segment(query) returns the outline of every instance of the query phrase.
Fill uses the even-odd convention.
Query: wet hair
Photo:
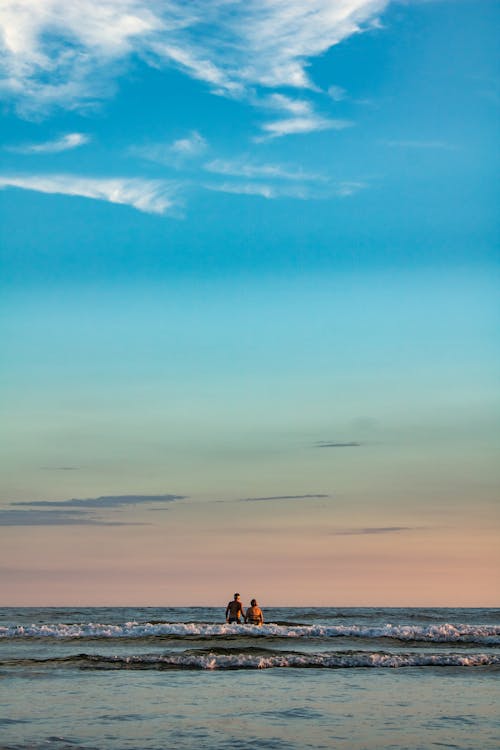
[[[252,599],[251,602],[251,606],[253,607],[257,605],[257,603],[256,599]]]

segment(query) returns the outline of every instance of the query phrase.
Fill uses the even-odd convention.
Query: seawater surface
[[[382,748],[458,748],[462,750],[497,750],[500,746],[499,698],[500,654],[500,609],[266,608],[264,627],[225,624],[222,608],[4,608],[0,610],[0,749],[5,750],[70,750],[136,750],[252,748],[351,748],[355,750]]]

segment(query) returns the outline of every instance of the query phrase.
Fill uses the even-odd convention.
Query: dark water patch
[[[444,716],[440,717],[440,721],[454,724],[473,725],[477,724],[477,721],[473,718],[457,715],[459,716]]]
[[[305,707],[297,707],[293,708],[278,710],[268,710],[259,712],[259,716],[269,717],[287,720],[313,720],[317,721],[324,718],[321,712]]]
[[[256,746],[260,746],[263,750],[290,750],[290,742],[277,737],[266,737],[265,741],[260,739],[257,743],[255,739],[238,739],[237,743],[231,740],[224,741],[216,745],[208,743],[203,746],[206,750],[229,750],[233,750],[236,745],[241,750],[255,750]]]
[[[56,736],[50,736],[43,739],[40,738],[34,741],[29,741],[17,743],[0,744],[0,750],[100,750],[95,745],[82,744],[78,741]]]
[[[126,722],[128,721],[141,722],[151,718],[144,714],[132,713],[127,714],[103,714],[96,717],[96,721],[113,722],[113,721],[120,722]]]

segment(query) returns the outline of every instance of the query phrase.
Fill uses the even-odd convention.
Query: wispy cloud
[[[328,88],[327,92],[329,96],[332,100],[337,102],[345,99],[347,94],[346,89],[336,85],[332,85]]]
[[[48,141],[41,143],[37,143],[23,144],[11,146],[6,146],[5,149],[11,152],[22,154],[51,154],[58,153],[73,149],[84,145],[90,142],[90,136],[82,133],[70,133],[53,140]]]
[[[299,168],[295,168],[278,164],[269,164],[255,163],[248,159],[232,160],[216,159],[204,165],[205,170],[212,173],[243,178],[256,179],[270,179],[290,181],[324,181],[325,177],[316,173],[308,173]]]
[[[232,180],[227,180],[220,182],[209,182],[204,184],[205,188],[210,190],[235,194],[260,196],[267,199],[292,198],[304,200],[313,199],[324,199],[333,197],[344,198],[355,195],[369,186],[366,182],[358,181],[335,181],[331,178],[323,175],[303,172],[300,168],[293,172],[291,167],[282,167],[278,165],[262,165],[233,161],[215,160],[205,165],[206,171],[236,178]],[[237,177],[248,177],[243,181]]]
[[[260,196],[269,199],[273,199],[283,197],[288,197],[300,199],[306,199],[311,197],[315,197],[310,189],[306,186],[283,184],[271,184],[259,182],[224,182],[220,183],[206,184],[205,187],[210,190],[234,194]]]
[[[307,100],[292,97],[278,93],[274,93],[265,97],[262,102],[266,107],[270,109],[288,113],[296,117],[304,117],[310,115],[313,110],[311,103]]]
[[[0,509],[0,526],[48,526],[71,525],[113,526],[134,525],[144,525],[142,524],[103,520],[97,519],[84,511],[70,510],[30,510]]]
[[[246,156],[233,159],[215,159],[203,165],[204,170],[212,174],[236,179],[227,179],[222,182],[213,182],[205,184],[206,189],[235,194],[260,196],[269,199],[288,197],[300,199],[320,198],[330,194],[329,180],[326,176],[316,173],[306,172],[298,166],[256,162]]]
[[[102,496],[94,498],[72,498],[67,500],[57,501],[22,501],[10,503],[12,506],[49,507],[65,508],[74,507],[92,509],[116,508],[126,506],[157,503],[166,504],[187,498],[186,496],[170,494],[162,495],[130,495]]]
[[[160,505],[164,508],[176,501],[186,499],[184,495],[164,494],[162,495],[130,495],[102,496],[94,498],[74,498],[59,501],[41,500],[11,502],[9,508],[0,510],[0,526],[32,526],[77,525],[118,526],[131,525],[145,525],[139,522],[126,522],[100,517],[100,511],[107,512],[126,507]]]
[[[342,181],[337,183],[335,187],[335,194],[339,197],[349,197],[354,195],[365,189],[367,187],[367,183],[362,181]]]
[[[388,4],[389,0],[310,0],[306,3],[301,0],[254,2],[232,0],[230,5],[220,0],[165,0],[160,4],[145,0],[46,0],[8,0],[0,9],[0,37],[2,41],[3,95],[13,98],[21,108],[38,110],[55,105],[71,108],[109,94],[111,81],[122,73],[135,57],[141,57],[147,64],[175,66],[191,77],[203,81],[218,94],[243,97],[256,87],[271,89],[286,87],[311,90],[315,88],[307,73],[308,62],[350,36],[373,26],[373,22]]]
[[[154,143],[142,146],[136,146],[129,149],[129,154],[157,163],[177,167],[184,166],[186,161],[198,158],[207,150],[208,146],[207,142],[204,137],[196,131],[192,131],[188,136],[178,139],[171,143]]]
[[[362,445],[360,442],[352,441],[345,442],[331,441],[317,441],[314,445],[314,447],[319,448],[346,448],[359,447]]]
[[[263,100],[263,105],[272,110],[282,111],[286,116],[266,122],[260,125],[265,134],[255,138],[256,143],[275,138],[295,134],[302,134],[324,130],[342,130],[353,125],[351,121],[327,117],[316,113],[311,103],[303,99],[294,98],[280,94],[272,94]]]
[[[258,137],[254,140],[258,141],[290,135],[302,134],[324,130],[341,130],[353,126],[352,122],[347,120],[327,118],[316,114],[312,114],[308,116],[289,118],[267,122],[262,124],[262,129],[267,135]]]
[[[259,196],[268,199],[276,198],[279,194],[277,189],[274,186],[266,184],[252,182],[244,183],[234,183],[225,182],[221,183],[205,184],[207,189],[219,192],[242,195],[250,195]]]
[[[83,197],[131,206],[142,212],[158,214],[169,213],[175,215],[179,207],[179,200],[177,195],[178,185],[162,180],[149,180],[138,178],[98,178],[64,174],[51,174],[49,175],[0,175],[0,188],[13,187],[51,194],[60,194]]]
[[[371,527],[357,528],[337,529],[330,532],[333,536],[372,535],[398,533],[417,530],[413,527],[397,526],[389,526],[387,527]]]
[[[246,155],[231,159],[214,159],[204,164],[202,169],[212,174],[235,179],[227,179],[221,182],[214,181],[203,185],[207,189],[235,194],[260,196],[269,199],[288,197],[305,200],[310,199],[324,199],[336,196],[342,198],[352,196],[369,186],[366,181],[358,180],[336,180],[330,175],[326,175],[316,172],[307,172],[300,167],[290,164],[264,163],[257,161]]]
[[[172,152],[184,156],[192,157],[193,156],[197,156],[205,151],[207,147],[207,141],[196,131],[192,131],[189,136],[174,141],[171,147]]]
[[[257,497],[253,497],[241,498],[240,502],[280,501],[285,500],[299,500],[318,499],[322,499],[327,498],[332,496],[325,494],[304,494],[302,495],[289,495],[279,496]]]
[[[80,467],[74,466],[44,466],[40,467],[41,470],[50,471],[76,471],[80,469]]]

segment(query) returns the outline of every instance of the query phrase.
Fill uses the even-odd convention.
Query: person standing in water
[[[256,599],[251,599],[251,606],[247,609],[245,617],[245,623],[248,623],[260,626],[262,625],[264,620],[262,611],[258,605]]]
[[[240,617],[243,618],[244,617],[244,613],[239,593],[235,593],[233,600],[229,602],[226,608],[226,620],[229,624],[234,623],[240,624]]]

